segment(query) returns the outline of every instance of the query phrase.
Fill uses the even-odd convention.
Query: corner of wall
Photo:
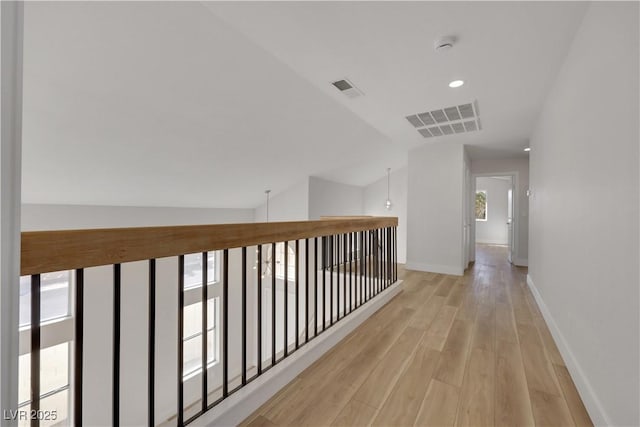
[[[569,372],[579,392],[580,396],[584,401],[586,407],[595,425],[614,425],[607,414],[587,378],[570,348],[570,347],[538,290],[535,285],[531,275],[527,274],[526,280],[529,287],[557,346]]]

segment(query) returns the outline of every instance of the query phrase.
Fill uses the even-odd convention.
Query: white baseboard
[[[458,267],[447,265],[441,265],[413,262],[408,261],[405,265],[407,270],[412,270],[444,274],[462,276],[464,273],[462,267]]]
[[[512,261],[515,266],[528,267],[528,259],[514,258],[513,257]]]
[[[609,426],[613,425],[601,404],[594,390],[580,366],[564,336],[558,327],[552,315],[537,289],[529,273],[527,276],[527,283],[532,293],[557,346],[560,353],[590,416],[596,426]]]
[[[476,240],[475,244],[482,244],[495,245],[506,246],[508,245],[508,241],[500,240],[492,240],[488,239],[490,240]]]
[[[395,283],[364,305],[298,350],[226,399],[194,421],[193,426],[234,426],[238,425],[304,370],[355,329],[395,296],[402,291],[402,280]]]

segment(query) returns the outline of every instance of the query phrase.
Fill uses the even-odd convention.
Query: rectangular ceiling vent
[[[477,101],[474,102],[435,110],[421,113],[417,113],[406,117],[407,121],[425,138],[477,131],[481,129]]]
[[[363,95],[363,92],[361,91],[347,79],[344,79],[332,82],[332,85],[340,91],[349,98],[355,98]]]

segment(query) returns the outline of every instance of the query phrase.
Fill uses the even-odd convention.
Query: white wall
[[[310,177],[309,182],[309,220],[316,220],[323,216],[340,216],[363,215],[364,211],[364,192],[363,187],[343,184],[315,177]]]
[[[408,171],[407,224],[409,231],[407,241],[407,268],[419,270],[461,275],[463,262],[463,199],[464,190],[463,145],[447,142],[431,143],[412,150],[409,155]]]
[[[551,329],[592,419],[597,425],[640,426],[639,359],[639,183],[639,57],[638,2],[595,2],[590,5],[564,64],[548,96],[531,140],[531,203],[529,275]]]
[[[397,238],[398,250],[398,263],[406,263],[407,225],[407,186],[408,172],[406,167],[391,172],[391,179],[390,194],[393,205],[391,210],[387,210],[384,204],[387,197],[387,177],[385,176],[364,188],[364,214],[375,216],[397,216],[399,221]]]
[[[514,264],[524,266],[528,265],[529,219],[529,199],[525,193],[529,187],[529,158],[522,158],[488,159],[473,159],[471,165],[471,170],[473,174],[499,174],[517,172],[517,176],[515,188],[514,203],[515,210],[514,217],[516,224],[514,228],[515,236]]]
[[[176,225],[194,225],[201,224],[253,222],[254,214],[252,209],[222,209],[200,208],[148,207],[106,206],[71,205],[39,204],[22,204],[22,231],[96,228],[119,227],[134,227]]]
[[[482,221],[476,220],[476,242],[480,243],[497,244],[504,245],[508,244],[507,220],[508,206],[508,192],[511,186],[510,180],[488,177],[478,177],[476,180],[476,191],[485,191],[487,194],[487,221]]]
[[[284,221],[305,220],[309,219],[309,177],[305,178],[284,191],[276,194],[270,194],[269,207],[269,221]],[[266,222],[266,194],[265,197],[265,202],[255,209],[255,222]]]

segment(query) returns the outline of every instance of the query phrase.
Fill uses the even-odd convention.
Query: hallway
[[[505,425],[583,426],[592,424],[532,295],[526,285],[526,269],[514,267],[507,262],[505,246],[478,245],[476,263],[469,268],[463,277],[408,271],[404,273],[404,291],[299,376],[247,419],[243,425],[260,426],[287,425],[438,425]]]

